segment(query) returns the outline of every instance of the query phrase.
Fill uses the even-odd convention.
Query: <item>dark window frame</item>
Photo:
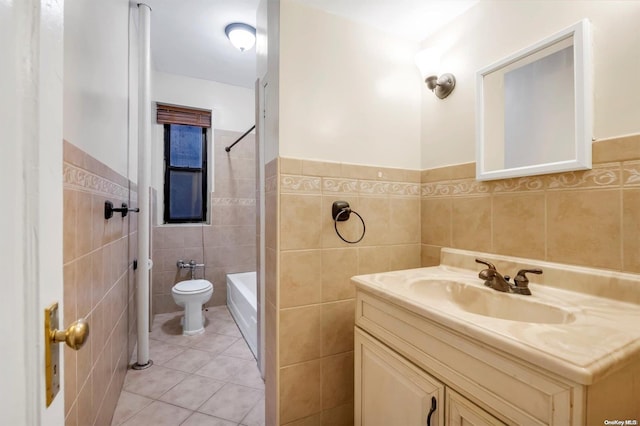
[[[208,199],[207,195],[208,185],[208,159],[207,128],[200,126],[193,126],[202,128],[202,167],[198,168],[171,166],[170,155],[170,131],[172,124],[165,123],[164,127],[164,223],[203,223],[207,221],[207,213]],[[194,173],[201,172],[202,204],[201,215],[187,218],[177,218],[171,217],[170,206],[170,195],[171,187],[170,172],[175,171]]]

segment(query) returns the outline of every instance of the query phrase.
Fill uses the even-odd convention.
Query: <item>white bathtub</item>
[[[256,293],[257,281],[257,276],[256,272],[233,273],[226,275],[227,283],[227,305],[238,326],[255,357],[257,357],[257,299]]]

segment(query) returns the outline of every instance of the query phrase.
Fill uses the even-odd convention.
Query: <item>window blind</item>
[[[157,124],[177,124],[197,126],[207,128],[211,128],[211,111],[191,108],[187,107],[157,103]]]

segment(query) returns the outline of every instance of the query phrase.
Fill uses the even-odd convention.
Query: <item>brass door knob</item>
[[[66,330],[59,330],[55,329],[51,331],[50,338],[52,342],[57,343],[65,342],[69,347],[75,350],[79,350],[85,343],[89,335],[89,325],[85,319],[82,318],[72,323]]]

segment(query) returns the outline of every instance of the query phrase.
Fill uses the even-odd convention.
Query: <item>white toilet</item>
[[[172,287],[172,295],[176,304],[184,308],[185,313],[182,319],[183,335],[196,335],[204,332],[204,315],[202,311],[202,307],[211,297],[213,293],[213,284],[207,280],[201,279],[194,279],[179,282]]]

